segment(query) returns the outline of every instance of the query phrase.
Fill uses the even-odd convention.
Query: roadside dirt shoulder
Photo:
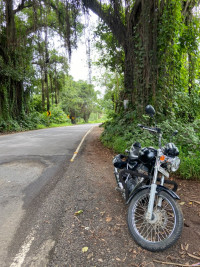
[[[200,183],[189,181],[178,180],[179,188],[178,194],[182,197],[180,203],[182,207],[184,215],[184,227],[182,235],[179,241],[171,248],[161,253],[154,253],[141,249],[132,239],[127,227],[127,207],[119,192],[115,191],[116,187],[112,163],[113,153],[102,145],[99,139],[102,129],[96,126],[86,139],[80,153],[75,160],[70,166],[65,178],[68,185],[66,201],[65,213],[59,235],[59,240],[51,255],[51,259],[48,266],[57,266],[61,267],[76,266],[86,267],[93,266],[138,266],[142,267],[147,266],[151,267],[166,266],[174,266],[174,264],[179,264],[179,266],[190,265],[200,262],[200,200],[199,196],[200,188]]]

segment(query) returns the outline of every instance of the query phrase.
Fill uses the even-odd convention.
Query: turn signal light
[[[163,155],[161,156],[160,157],[160,161],[164,161],[165,160],[165,156]]]

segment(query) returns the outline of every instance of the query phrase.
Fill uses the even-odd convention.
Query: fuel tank
[[[157,150],[151,147],[144,147],[146,148],[142,148],[139,153],[139,158],[138,156],[139,162],[140,160],[143,164],[148,165],[153,165],[155,163],[157,152]]]

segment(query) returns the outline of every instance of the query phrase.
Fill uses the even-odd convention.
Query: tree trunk
[[[46,91],[47,106],[47,111],[51,110],[50,109],[50,105],[49,92],[48,80],[48,76],[47,69],[45,69],[45,77]]]
[[[89,123],[88,122],[90,116],[90,112],[86,112],[88,111],[84,112],[83,117],[83,118],[85,122],[85,123]]]
[[[54,98],[53,94],[54,96],[53,87],[53,80],[51,72],[49,75],[50,82],[51,94],[51,103],[53,107],[54,102]]]
[[[16,40],[15,35],[16,37],[16,31],[14,17],[13,4],[13,0],[6,0],[6,27],[7,43],[8,47],[13,46],[15,44]]]
[[[42,91],[42,110],[45,111],[45,92],[44,81],[43,72],[43,68],[41,65],[41,77]]]
[[[45,78],[46,90],[47,106],[47,111],[51,110],[50,109],[49,91],[48,82],[48,64],[49,60],[48,45],[48,41],[47,26],[45,28],[45,59],[44,57],[45,61],[44,64]]]
[[[15,71],[18,70],[18,66],[21,64],[20,59],[18,55],[16,57],[16,54],[20,51],[16,51],[20,48],[17,47],[16,30],[15,21],[14,16],[15,16],[13,8],[13,1],[11,0],[7,0],[5,5],[6,9],[6,48],[9,59],[8,64],[10,64]],[[10,114],[12,118],[19,119],[22,117],[23,111],[24,91],[23,86],[23,82],[24,81],[13,78],[11,75],[8,79],[6,76],[7,84],[7,90],[9,97],[9,106]]]
[[[55,67],[55,104],[57,105],[59,101],[59,91],[58,78],[56,64]]]
[[[10,113],[9,104],[9,100],[8,95],[7,88],[4,84],[0,82],[0,119],[5,120],[5,121],[9,119]],[[0,79],[1,81],[1,76]]]
[[[134,82],[133,87],[132,94],[131,92],[133,106],[137,106],[138,115],[142,115],[144,113],[144,109],[147,104],[152,103],[155,99],[155,93],[157,85],[157,20],[158,0],[151,0],[147,1],[141,0],[141,2],[138,1],[137,9],[135,9],[134,16],[130,19],[129,26],[135,31],[131,30],[126,32],[130,34],[127,38],[129,45],[127,45],[127,56],[131,62],[125,61],[125,67],[132,68],[132,77]],[[125,83],[125,89],[127,86]]]
[[[15,98],[16,96],[15,102],[15,106],[13,110],[13,117],[17,119],[19,119],[23,117],[23,102],[24,98],[23,95],[24,97],[23,90],[23,85],[22,81],[16,81],[15,84]]]
[[[123,100],[127,99],[128,101],[132,103],[133,107],[136,103],[136,89],[134,85],[134,63],[135,63],[133,58],[134,56],[134,45],[133,41],[127,40],[124,47],[125,56],[124,69],[124,93]],[[129,39],[129,37],[126,38]]]
[[[119,10],[114,10],[114,6],[120,5],[114,2],[113,6],[107,9],[103,9],[103,5],[100,5],[99,1],[95,0],[82,0],[85,6],[89,8],[99,16],[110,28],[115,37],[123,48],[125,57],[124,64],[124,91],[121,96],[121,102],[126,98],[131,104],[131,109],[135,109],[137,107],[138,114],[143,114],[145,105],[153,102],[155,95],[157,84],[157,73],[156,69],[157,59],[156,57],[157,53],[157,24],[158,0],[136,0],[132,9],[126,9],[125,16],[125,24]]]

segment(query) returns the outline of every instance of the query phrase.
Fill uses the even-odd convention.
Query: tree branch
[[[132,9],[130,16],[130,20],[133,21],[134,24],[135,17],[141,4],[141,0],[136,0],[136,1]]]
[[[126,29],[124,25],[119,17],[120,15],[117,18],[114,14],[114,11],[112,14],[111,11],[113,9],[107,7],[107,9],[103,8],[106,5],[102,5],[99,1],[95,0],[82,0],[83,3],[85,7],[90,9],[91,10],[97,15],[106,23],[113,33],[117,40],[118,40],[119,44],[124,45],[124,42],[126,34]]]
[[[36,31],[41,29],[42,28],[48,27],[48,28],[52,29],[61,35],[61,37],[63,36],[59,33],[57,28],[56,28],[54,23],[52,21],[52,23],[47,25],[46,22],[41,22],[36,25],[34,25],[26,29],[26,34],[27,36],[32,33],[35,33]]]
[[[22,0],[22,1],[14,11],[13,9],[14,14],[15,14],[20,11],[26,8],[32,7],[33,5],[33,3],[29,1],[26,6],[25,4],[26,0]]]
[[[192,9],[196,6],[194,5],[199,5],[200,1],[200,0],[198,0],[196,3],[196,0],[188,0],[185,2],[183,2],[183,7],[182,14],[184,18],[184,22],[185,20],[186,24],[188,19],[191,15],[192,17]]]

